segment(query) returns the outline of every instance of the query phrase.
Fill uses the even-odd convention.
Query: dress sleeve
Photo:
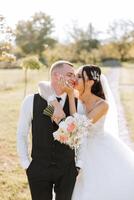
[[[40,83],[39,81],[38,88],[38,89],[40,96],[49,102],[57,99],[56,98],[55,92],[51,85],[49,81],[41,81]]]

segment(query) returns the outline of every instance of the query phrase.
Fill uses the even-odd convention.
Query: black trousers
[[[53,198],[53,189],[55,193],[55,200],[71,200],[71,198],[76,179],[76,177],[78,174],[75,165],[74,161],[63,167],[59,168],[55,165],[54,165],[47,167],[44,166],[42,161],[39,161],[33,160],[28,168],[26,172],[27,174],[29,184],[32,198],[32,200],[52,200]]]

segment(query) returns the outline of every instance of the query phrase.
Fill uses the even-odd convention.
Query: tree
[[[0,16],[0,61],[5,61],[5,58],[7,61],[10,56],[10,58],[14,56],[10,54],[9,53],[12,47],[12,43],[14,39],[14,34],[12,30],[6,23],[5,17],[1,15]]]
[[[132,40],[131,41],[133,30],[134,30],[133,27],[134,27],[132,23],[130,22],[132,21],[126,20],[118,20],[120,21],[115,21],[109,26],[108,31],[108,32],[110,36],[109,40],[113,46],[113,48],[117,49],[120,55],[120,57],[121,61],[125,61],[127,59],[129,50],[130,50],[131,46]]]
[[[88,51],[89,52],[93,49],[99,48],[98,47],[100,43],[98,39],[97,38],[98,32],[96,32],[92,24],[90,22],[88,25],[85,31],[84,29],[83,29],[79,27],[77,23],[74,23],[72,29],[71,27],[71,32],[68,33],[70,34],[72,41],[73,39],[73,43],[74,43],[77,45],[77,49],[78,53],[79,53],[84,50]]]
[[[44,47],[46,44],[50,46],[50,47],[54,45],[56,41],[55,39],[54,39],[50,36],[53,31],[54,25],[51,17],[42,12],[38,12],[40,13],[35,13],[34,16],[32,16],[30,20],[26,21],[19,21],[16,27],[16,42],[17,46],[21,48],[22,52],[26,54],[24,55],[31,54],[38,54],[40,59],[42,59],[42,51],[44,51]]]
[[[78,62],[87,63],[87,61],[95,60],[97,59],[98,61],[98,58],[92,58],[96,55],[97,55],[96,53],[92,53],[92,52],[96,52],[92,50],[98,49],[100,45],[100,41],[97,38],[99,32],[95,31],[95,30],[92,24],[90,22],[88,25],[86,29],[79,27],[77,21],[75,22],[73,22],[73,26],[68,28],[68,30],[72,30],[68,32],[70,37],[71,47],[72,49],[73,47],[73,55],[75,55],[75,57],[73,59],[74,62]]]
[[[20,63],[20,65],[24,70],[24,76],[25,84],[24,93],[24,97],[26,95],[27,85],[28,80],[27,77],[27,73],[28,69],[34,69],[32,70],[37,69],[39,70],[42,66],[43,66],[41,62],[39,60],[37,56],[27,56],[27,57],[22,59]]]

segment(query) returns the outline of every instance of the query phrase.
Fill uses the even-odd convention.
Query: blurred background
[[[134,94],[134,17],[132,0],[117,0],[108,1],[104,0],[100,1],[80,0],[79,1],[73,0],[59,0],[55,1],[49,0],[27,0],[20,1],[14,0],[10,1],[6,0],[0,4],[0,200],[30,200],[30,193],[28,187],[26,176],[24,170],[20,167],[16,149],[16,132],[20,106],[22,101],[27,94],[38,92],[37,88],[39,80],[49,80],[49,69],[52,63],[60,59],[70,61],[77,67],[84,64],[97,64],[101,67],[102,71],[107,77],[114,95],[118,111],[118,116],[120,135],[121,139],[125,141],[134,150],[134,108],[133,104]]]

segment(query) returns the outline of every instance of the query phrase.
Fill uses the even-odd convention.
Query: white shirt
[[[21,108],[19,120],[17,132],[17,149],[20,160],[21,166],[25,169],[27,169],[30,164],[31,160],[30,156],[29,158],[28,145],[28,136],[30,131],[32,119],[33,119],[33,104],[34,94],[26,96],[22,103]],[[81,168],[82,166],[82,162],[80,158],[80,156],[79,155],[77,159],[76,157],[76,165]],[[66,94],[65,93],[59,97],[63,98],[62,99],[60,102],[60,103],[63,107],[65,102],[66,96]],[[78,112],[80,113],[81,106],[79,102],[78,105]]]

